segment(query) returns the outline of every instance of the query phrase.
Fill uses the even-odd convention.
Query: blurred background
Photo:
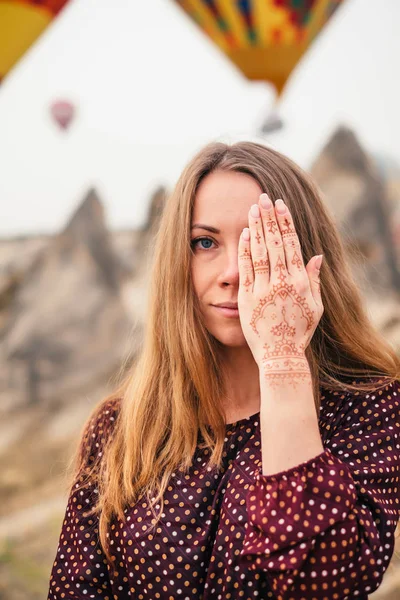
[[[83,424],[94,405],[112,390],[122,367],[133,361],[140,347],[146,315],[149,262],[152,241],[166,196],[187,162],[198,149],[213,139],[231,143],[245,138],[270,145],[291,157],[314,176],[344,239],[349,259],[372,321],[396,349],[400,352],[400,36],[400,3],[396,0],[215,0],[0,0],[0,305],[0,600],[37,600],[45,598],[67,500],[64,474]],[[395,554],[380,589],[371,596],[376,600],[400,599],[400,561]]]

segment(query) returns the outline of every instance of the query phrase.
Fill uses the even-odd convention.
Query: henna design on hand
[[[279,257],[274,270],[279,272],[279,282],[273,285],[272,289],[266,297],[260,299],[258,306],[254,309],[250,324],[255,333],[260,336],[256,323],[263,318],[273,319],[276,314],[277,308],[280,313],[281,321],[276,325],[272,326],[270,332],[276,340],[273,346],[266,344],[263,347],[265,351],[262,361],[264,375],[272,387],[277,387],[285,382],[289,382],[295,390],[299,382],[311,382],[310,368],[304,354],[305,348],[303,343],[296,343],[294,339],[297,331],[303,329],[303,334],[313,329],[315,321],[314,312],[310,308],[306,299],[298,293],[294,285],[287,282],[285,266]],[[289,310],[294,310],[290,317],[296,319],[295,312],[300,313],[297,322],[297,327],[290,325],[286,318],[286,307],[291,300],[292,304]]]
[[[254,272],[255,274],[259,274],[268,275],[269,273],[269,261],[268,257],[265,259],[254,260],[253,263]]]
[[[253,354],[269,386],[273,388],[284,385],[294,389],[300,384],[312,385],[311,370],[305,352],[320,318],[320,308],[315,296],[315,286],[318,282],[311,281],[305,267],[301,247],[290,212],[286,208],[286,214],[277,212],[277,221],[272,213],[264,212],[262,221],[266,248],[266,254],[262,254],[263,235],[257,226],[259,222],[249,219],[254,242],[252,246],[253,256],[247,246],[241,258],[245,260],[246,269],[243,271],[244,287],[248,292],[259,275],[267,275],[266,282],[260,277],[255,288],[257,305],[252,310],[251,316],[247,323],[259,340],[249,341],[249,345],[254,346]],[[259,282],[263,290],[261,297],[257,288]],[[292,282],[291,276],[296,272],[296,281]],[[247,270],[247,260],[251,261],[252,266]],[[260,340],[262,334],[264,338]]]
[[[276,221],[272,219],[269,219],[266,224],[269,232],[273,234],[275,234],[278,229],[278,226]]]
[[[257,321],[262,318],[266,308],[270,306],[277,306],[276,302],[277,298],[285,302],[289,297],[292,301],[294,306],[300,308],[302,318],[306,320],[306,332],[312,328],[314,320],[314,312],[309,307],[305,298],[299,295],[293,284],[288,284],[284,282],[273,285],[273,288],[267,296],[259,301],[258,305],[254,310],[250,324],[254,332],[259,335],[256,325]],[[284,310],[282,306],[282,314]]]
[[[304,344],[299,343],[297,348],[295,341],[289,339],[295,337],[297,329],[286,321],[286,310],[282,306],[282,313],[283,319],[280,324],[271,328],[271,333],[278,338],[273,349],[267,344],[264,345],[265,353],[262,360],[264,374],[270,385],[274,388],[279,386],[285,382],[289,382],[295,390],[298,383],[310,382],[310,370],[308,362],[304,355]]]
[[[244,247],[244,252],[241,258],[245,262],[246,268],[246,278],[242,285],[246,288],[246,292],[249,292],[250,288],[253,284],[252,278],[249,277],[249,272],[251,272],[253,268],[252,265],[252,260],[250,252],[248,247]]]
[[[283,241],[284,239],[284,244],[288,245],[292,248],[297,250],[299,245],[298,241],[298,237],[296,231],[291,223],[288,218],[285,218],[282,228],[281,233]],[[297,252],[295,250],[295,255],[298,258]],[[300,260],[300,269],[302,264]],[[292,262],[292,264],[297,264],[295,263]]]
[[[300,270],[302,269],[302,262],[296,251],[295,252],[292,259],[291,264],[295,266]]]
[[[275,266],[274,271],[277,272],[279,271],[278,279],[282,282],[286,281],[286,266],[283,262],[281,258],[279,257]]]
[[[296,360],[290,359],[284,359],[280,361],[275,361],[263,360],[263,372],[271,388],[276,389],[282,386],[282,384],[289,383],[295,389],[297,389],[299,383],[306,383],[311,386],[311,377],[310,368],[307,359],[303,357]]]
[[[252,285],[252,281],[250,280],[248,275],[246,275],[246,279],[244,283],[242,284],[245,286],[246,290],[246,292],[248,292],[251,285]]]
[[[290,220],[286,217],[282,225],[280,226],[282,227],[281,232],[282,237],[285,236],[292,237],[293,235],[297,237],[297,235],[293,225],[291,224]]]

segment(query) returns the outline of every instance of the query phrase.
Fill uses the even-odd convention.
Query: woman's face
[[[191,236],[193,253],[192,262],[192,276],[195,292],[198,298],[205,326],[209,332],[224,345],[235,347],[247,345],[239,320],[238,311],[228,311],[214,306],[225,302],[238,303],[239,274],[238,269],[238,248],[239,238],[243,228],[248,226],[248,213],[252,204],[257,204],[262,190],[257,182],[250,175],[234,172],[214,171],[205,177],[198,188],[193,212]]]

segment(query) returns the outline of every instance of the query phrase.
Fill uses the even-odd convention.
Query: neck
[[[247,347],[234,348],[224,346],[222,356],[222,362],[224,375],[225,389],[225,396],[222,402],[227,418],[227,422],[232,422],[251,415],[260,410],[260,392],[259,369],[249,348]]]

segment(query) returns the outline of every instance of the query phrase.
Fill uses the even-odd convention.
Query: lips
[[[239,317],[239,312],[236,303],[224,303],[220,305],[212,305],[219,313],[221,315],[228,318],[233,318],[238,319]]]
[[[238,308],[238,303],[232,302],[227,302],[219,304],[214,304],[213,306],[221,308],[235,309],[236,311]]]

